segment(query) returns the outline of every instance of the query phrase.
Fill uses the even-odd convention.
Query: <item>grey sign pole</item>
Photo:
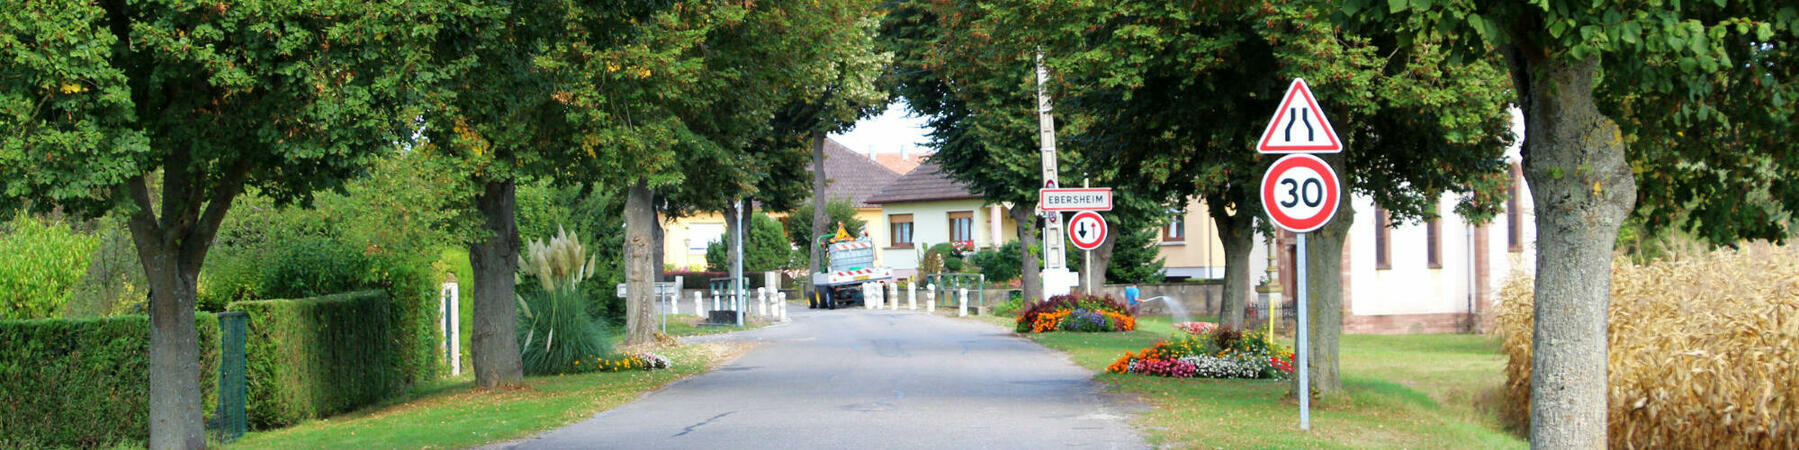
[[[1307,306],[1308,297],[1307,278],[1306,233],[1297,233],[1297,255],[1295,263],[1297,270],[1297,350],[1296,357],[1298,365],[1298,390],[1300,410],[1300,430],[1309,430],[1309,404],[1310,390],[1308,377]]]

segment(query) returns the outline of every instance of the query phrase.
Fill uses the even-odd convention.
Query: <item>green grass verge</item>
[[[1095,378],[1123,393],[1133,394],[1154,408],[1141,417],[1151,445],[1219,448],[1525,448],[1528,443],[1502,430],[1492,406],[1503,380],[1498,338],[1478,335],[1347,335],[1342,338],[1340,353],[1344,385],[1349,394],[1345,400],[1327,405],[1314,405],[1310,432],[1299,431],[1297,403],[1288,399],[1289,381],[1180,379],[1102,373]],[[1174,333],[1167,317],[1141,317],[1137,331],[1122,333],[1048,333],[1028,336],[1043,345],[1069,353],[1073,362],[1100,373],[1126,351],[1139,351]],[[987,317],[975,319],[1011,328],[1008,317]]]
[[[469,375],[417,388],[380,406],[278,430],[250,433],[228,448],[464,448],[518,439],[577,422],[599,412],[620,406],[681,378],[707,371],[718,356],[703,345],[687,345],[665,353],[675,364],[667,370],[603,373],[527,378],[521,387],[492,391],[476,388]]]

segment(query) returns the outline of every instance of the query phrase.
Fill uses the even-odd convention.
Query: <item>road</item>
[[[1106,395],[1091,380],[1093,374],[1069,361],[1065,355],[1012,335],[1004,328],[973,321],[933,316],[921,312],[854,309],[815,311],[795,308],[790,323],[750,331],[698,338],[756,341],[760,346],[719,369],[672,384],[635,402],[598,414],[588,420],[515,443],[514,449],[597,448],[935,448],[1143,448],[1147,445],[1128,422],[1143,406]]]

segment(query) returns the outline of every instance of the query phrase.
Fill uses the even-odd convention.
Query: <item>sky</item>
[[[840,134],[831,134],[830,138],[859,153],[899,153],[903,148],[915,154],[926,149],[928,130],[925,117],[913,116],[904,100],[896,100],[880,116],[860,120],[853,129]]]

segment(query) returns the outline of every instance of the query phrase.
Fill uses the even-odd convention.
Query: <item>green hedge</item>
[[[307,299],[234,302],[226,308],[248,314],[246,345],[247,392],[246,413],[252,429],[276,428],[347,411],[379,401],[398,391],[406,381],[403,364],[402,340],[396,332],[396,315],[386,293],[375,289]]]
[[[0,416],[0,448],[89,447],[128,444],[141,445],[149,434],[148,316],[139,315],[92,319],[50,319],[0,322]],[[201,387],[206,417],[215,411],[219,356],[219,329],[216,317],[202,312],[196,316],[201,352]]]

